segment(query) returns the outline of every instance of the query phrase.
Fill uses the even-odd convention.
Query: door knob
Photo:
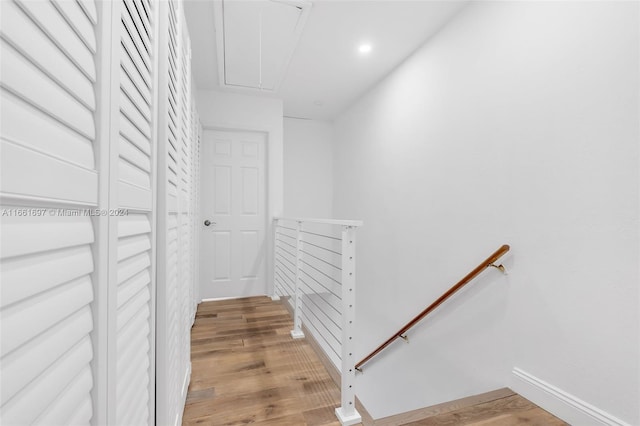
[[[213,224],[213,225],[217,224],[215,222],[211,222],[211,221],[207,219],[207,220],[204,221],[204,225],[207,226],[209,226]]]

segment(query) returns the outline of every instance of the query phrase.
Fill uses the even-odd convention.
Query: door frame
[[[265,173],[266,221],[265,226],[266,258],[265,295],[271,295],[273,291],[273,219],[281,214],[283,202],[283,184],[277,185],[278,176],[282,177],[283,169],[283,156],[282,145],[278,151],[275,141],[275,130],[266,127],[247,125],[219,125],[203,124],[202,128],[203,136],[201,143],[200,170],[203,170],[205,158],[204,151],[204,145],[205,141],[204,134],[208,131],[237,132],[251,132],[264,134],[266,150]],[[202,245],[205,241],[200,237],[200,246],[197,254],[199,271],[202,264]],[[206,216],[203,210],[203,203],[200,201],[200,220]],[[198,285],[200,289],[202,274],[199,273]],[[203,196],[201,183],[199,196],[201,201]],[[204,299],[200,298],[200,302],[213,299]],[[202,232],[200,223],[198,232]]]

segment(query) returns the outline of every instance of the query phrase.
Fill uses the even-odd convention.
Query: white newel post
[[[355,269],[356,261],[356,227],[342,225],[342,273],[342,330],[341,385],[341,407],[335,409],[336,415],[343,426],[353,425],[361,422],[361,417],[355,407],[355,360],[354,355],[355,337],[355,295],[356,273]]]
[[[291,331],[291,335],[294,339],[303,338],[305,337],[301,327],[302,318],[301,317],[301,294],[302,294],[300,278],[300,272],[302,268],[302,234],[301,236],[302,225],[302,221],[297,221],[296,230],[296,260],[295,283],[295,297],[294,320],[294,327]]]
[[[280,220],[276,218],[273,222],[272,239],[273,242],[272,247],[272,251],[271,256],[273,268],[272,280],[273,288],[271,299],[274,301],[279,301],[280,299],[277,293],[277,289],[276,270],[275,266],[276,264],[277,236],[277,231]]]

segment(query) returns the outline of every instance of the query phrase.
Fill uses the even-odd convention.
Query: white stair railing
[[[274,223],[274,299],[284,298],[294,311],[294,329],[290,332],[293,338],[305,338],[302,326],[308,331],[341,374],[341,406],[336,409],[336,414],[342,425],[353,425],[361,422],[361,417],[355,407],[355,361],[354,351],[356,272],[356,229],[362,225],[361,221],[286,218],[275,218]]]

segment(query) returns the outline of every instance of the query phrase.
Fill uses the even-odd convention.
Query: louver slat
[[[126,10],[125,17],[129,22],[130,24],[129,30],[137,32],[135,36],[132,32],[132,36],[136,38],[136,44],[139,49],[144,49],[143,53],[150,57],[151,49],[152,51],[147,19],[141,19],[135,3],[139,4],[139,1],[135,2],[131,0],[122,0]]]
[[[79,374],[84,374],[91,377],[91,373],[89,365],[93,355],[90,338],[87,336],[74,346],[25,388],[8,401],[3,407],[2,418],[4,424],[33,424],[41,413],[55,409],[58,396],[71,382]],[[82,398],[86,397],[87,391]]]
[[[51,3],[47,1],[31,1],[19,0],[18,3],[25,12],[39,26],[41,30],[51,38],[55,43],[78,68],[89,78],[94,82],[96,81],[96,73],[95,60],[92,53],[78,37],[73,27],[69,25]]]
[[[0,299],[1,306],[5,307],[48,290],[77,277],[91,274],[93,267],[92,253],[89,246],[84,245],[79,247],[45,252],[41,254],[35,254],[28,256],[5,260],[0,266],[3,284],[2,299]],[[24,283],[29,283],[29,285],[20,285]],[[42,276],[48,279],[42,280]]]
[[[77,0],[79,5],[80,5],[83,10],[88,18],[90,19],[93,25],[97,24],[97,12],[95,4],[93,0]]]
[[[93,24],[77,2],[66,0],[54,0],[53,3],[67,21],[67,22],[71,24],[71,27],[89,50],[94,54],[96,53],[96,38],[93,29]]]
[[[0,116],[2,120],[2,137],[6,140],[58,158],[63,158],[68,162],[90,170],[94,170],[93,144],[91,139],[82,136],[76,132],[65,126],[60,126],[58,121],[52,120],[50,116],[24,102],[9,92],[0,90]],[[30,123],[30,126],[24,126],[24,123]]]
[[[116,418],[117,424],[145,424],[149,417],[148,409],[150,374],[150,303],[151,224],[147,214],[131,214],[118,219],[118,261],[117,318],[116,322],[117,334],[117,378],[116,393],[117,397]]]
[[[2,140],[1,144],[2,158],[0,158],[0,180],[1,190],[6,193],[45,198],[90,205],[97,202],[97,173],[92,170],[88,170],[69,163],[63,160],[42,154],[29,148]],[[47,176],[47,179],[32,179],[33,176]]]
[[[43,373],[57,359],[76,343],[86,336],[91,331],[92,325],[91,311],[87,305],[47,331],[44,335],[29,342],[3,359],[3,386],[1,404],[5,403],[11,395],[14,395]],[[47,358],[41,357],[43,353],[49,354]]]
[[[3,6],[3,12],[1,18],[2,31],[3,37],[12,45],[18,49],[36,65],[39,69],[43,71],[91,110],[95,110],[95,97],[92,82],[75,66],[46,34],[42,32],[32,20],[13,2],[7,2]]]
[[[3,53],[1,71],[2,69],[2,86],[17,96],[51,116],[89,139],[93,139],[95,135],[94,119],[92,111],[88,109],[73,96],[53,81],[39,68],[3,40],[1,48]]]
[[[67,387],[62,391],[54,404],[41,416],[35,422],[35,424],[46,426],[46,425],[79,424],[87,424],[91,418],[91,399],[88,395],[93,385],[91,371],[89,367],[85,367]],[[77,402],[80,401],[80,410]],[[70,418],[76,419],[69,422]]]

